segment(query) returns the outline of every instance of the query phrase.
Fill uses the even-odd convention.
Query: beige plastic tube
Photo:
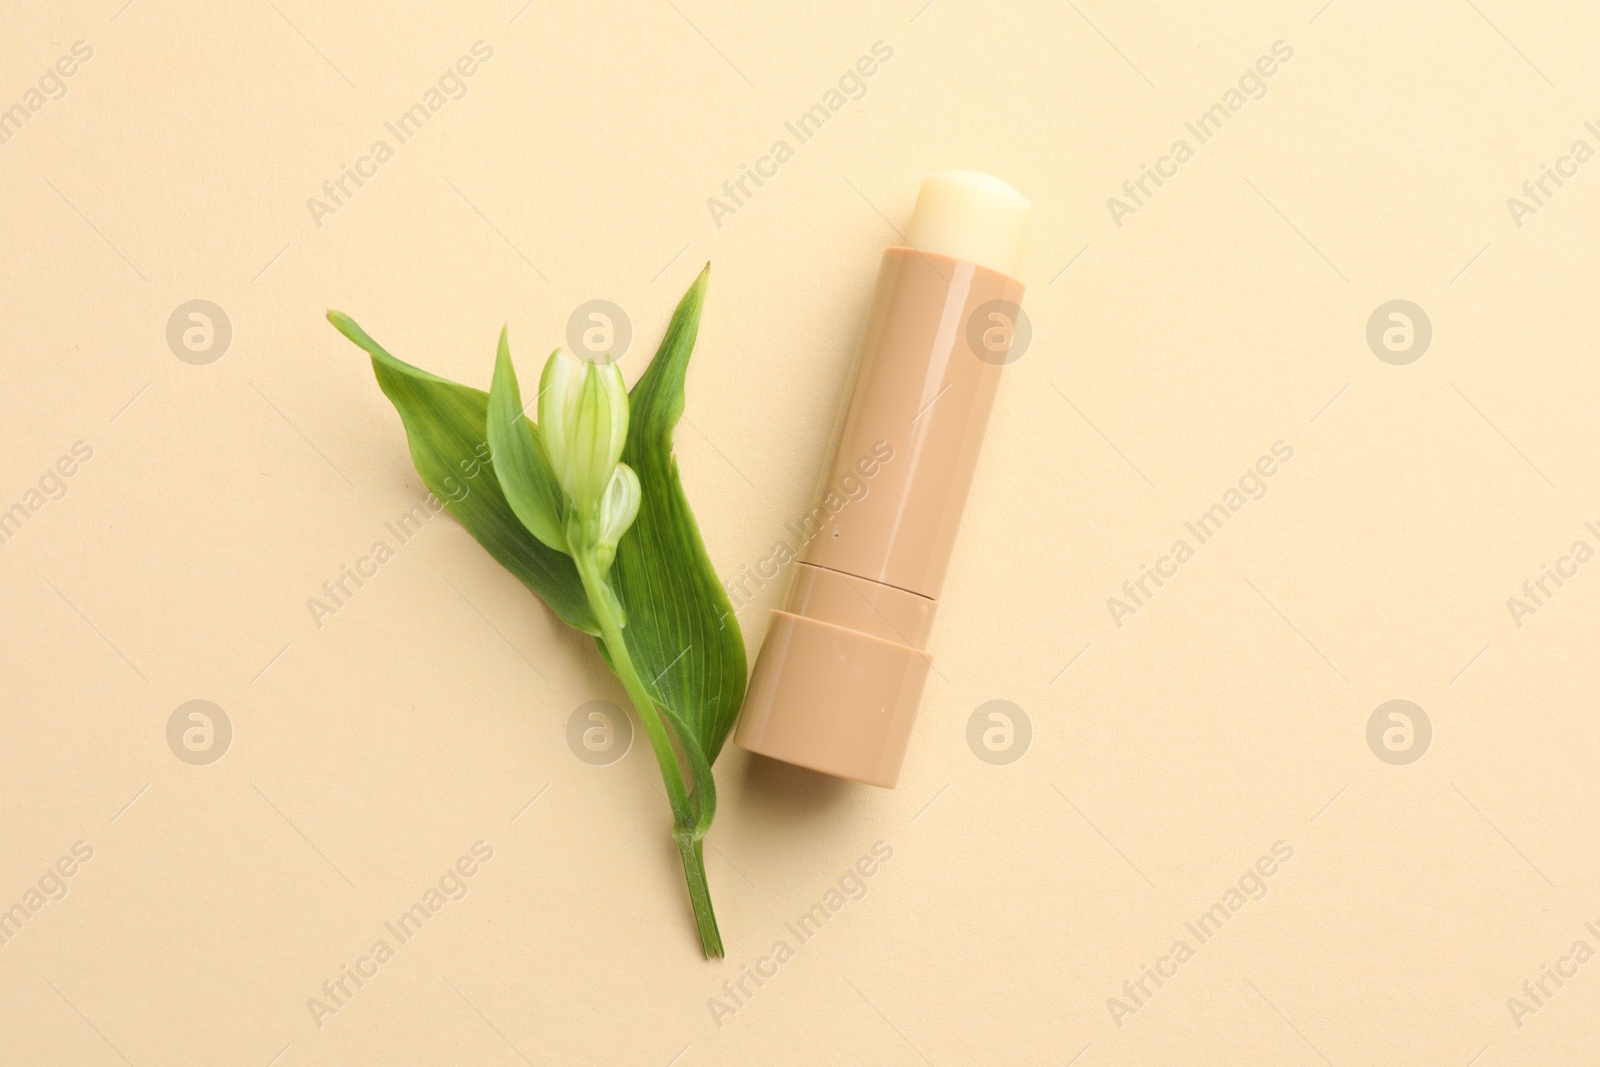
[[[1024,286],[1013,277],[1030,203],[1007,184],[977,172],[949,172],[924,179],[909,229],[910,247],[889,248],[884,255],[860,348],[854,387],[808,528],[818,527],[800,556],[784,608],[776,611],[753,672],[734,742],[747,750],[826,773],[885,787],[896,785],[930,664],[926,643],[1002,370],[1009,358]]]

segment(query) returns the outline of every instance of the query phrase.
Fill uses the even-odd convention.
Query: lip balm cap
[[[978,171],[956,170],[929,175],[923,180],[908,229],[908,240],[915,249],[971,262],[1006,275],[1014,276],[1020,258],[1025,225],[1034,205],[1006,182]]]

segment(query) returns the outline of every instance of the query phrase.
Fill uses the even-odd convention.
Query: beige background
[[[0,908],[16,903],[79,840],[95,854],[0,952],[0,1059],[9,1064],[1067,1064],[1581,1064],[1600,1058],[1600,962],[1589,962],[1518,1028],[1506,1002],[1600,925],[1595,643],[1600,564],[1588,564],[1519,629],[1505,602],[1600,520],[1594,294],[1600,163],[1589,163],[1519,228],[1505,202],[1600,119],[1600,14],[1581,2],[1309,0],[1293,4],[796,4],[781,12],[716,0],[360,5],[97,0],[8,6],[0,108],[14,104],[79,39],[95,54],[0,152],[6,254],[0,258],[0,508],[17,504],[80,439],[94,454],[0,551],[0,645],[5,651]],[[422,494],[396,418],[361,355],[321,320],[336,305],[408,360],[483,386],[502,321],[528,374],[583,300],[612,299],[632,316],[631,380],[702,262],[715,264],[678,453],[714,561],[726,577],[759,560],[806,509],[880,251],[905,224],[920,175],[960,165],[993,170],[1039,205],[1023,275],[1036,339],[1007,375],[934,638],[936,665],[900,788],[885,793],[726,752],[709,868],[729,960],[701,961],[646,746],[599,768],[568,751],[564,724],[583,701],[623,698],[588,641],[566,631],[447,517],[430,524],[319,629],[306,605]],[[494,860],[320,1030],[305,1004],[480,839]],[[1122,627],[1105,604],[1280,439],[1294,459]],[[894,58],[735,215],[715,225],[706,203],[880,39]],[[480,39],[494,57],[320,229],[305,204]],[[1139,212],[1115,226],[1106,204],[1281,39],[1294,56]],[[1432,347],[1408,367],[1380,362],[1364,341],[1368,316],[1391,299],[1414,300],[1432,320]],[[167,718],[192,698],[218,703],[235,728],[224,759],[192,767],[167,748]],[[195,297],[223,307],[234,335],[222,360],[193,367],[167,347],[168,316]],[[822,933],[802,946],[784,929],[880,839],[895,856]],[[1414,700],[1434,729],[1425,757],[1397,767],[1368,749],[1367,719],[1389,699]],[[1022,707],[1034,736],[1022,760],[995,767],[968,749],[968,717],[996,698]],[[1280,840],[1294,858],[1205,946],[1184,929]],[[1196,954],[1119,1028],[1106,1002],[1182,937]],[[707,1001],[782,938],[796,955],[720,1028]],[[753,658],[781,582],[740,613]]]

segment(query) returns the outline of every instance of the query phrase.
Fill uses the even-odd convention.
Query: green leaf
[[[561,516],[562,494],[533,426],[524,414],[517,377],[510,357],[507,332],[502,329],[489,400],[487,419],[488,438],[493,454],[502,460],[494,466],[499,483],[513,511],[527,529],[545,545],[564,554],[568,553]]]
[[[427,373],[392,356],[345,314],[329,310],[327,318],[345,336],[369,354],[378,383],[400,414],[416,469],[431,492],[500,564],[542,599],[566,624],[595,635],[600,631],[572,559],[541,542],[524,527],[504,495],[493,466],[486,426],[489,394]]]
[[[694,825],[688,828],[697,839],[705,835],[713,822],[717,801],[716,787],[710,764],[702,746],[687,723],[665,704],[657,703],[679,741],[690,770],[695,789],[690,798]]]
[[[639,475],[643,497],[637,519],[619,544],[610,579],[628,618],[623,636],[640,672],[667,709],[693,772],[701,756],[706,777],[738,715],[748,676],[743,638],[727,596],[711,564],[683,489],[672,447],[673,430],[683,410],[685,372],[694,344],[709,274],[709,263],[680,301],[652,363],[630,392],[630,426],[622,458]],[[700,799],[714,806],[714,793]],[[700,751],[688,753],[690,742]]]

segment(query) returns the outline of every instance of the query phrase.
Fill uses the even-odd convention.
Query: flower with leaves
[[[630,394],[616,364],[592,362],[557,349],[541,374],[536,423],[526,417],[504,329],[489,393],[447,381],[394,358],[343,313],[328,312],[332,324],[369,354],[379,384],[402,417],[414,464],[429,488],[495,558],[541,598],[563,621],[595,637],[606,665],[615,672],[636,709],[657,760],[673,816],[673,829],[705,955],[723,954],[706,878],[702,844],[715,814],[716,792],[711,768],[737,716],[746,681],[746,653],[725,592],[712,568],[682,487],[672,449],[672,431],[682,410],[685,372],[697,333],[709,265],[678,304],[659,351]],[[491,456],[467,493],[444,491],[477,464],[485,441]]]

